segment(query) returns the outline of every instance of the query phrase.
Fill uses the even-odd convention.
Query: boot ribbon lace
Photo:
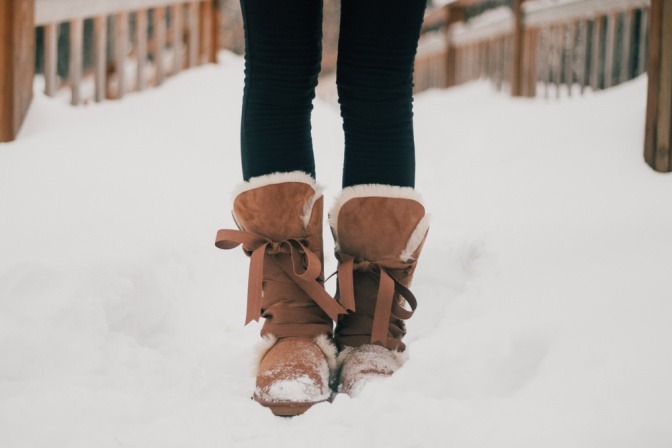
[[[405,262],[398,260],[366,260],[339,251],[337,255],[339,261],[338,272],[338,283],[340,302],[347,311],[355,311],[355,299],[353,275],[354,271],[365,271],[378,280],[378,287],[371,334],[371,344],[379,343],[386,347],[388,341],[388,335],[389,325],[395,325],[389,321],[391,317],[402,320],[410,318],[417,307],[417,300],[411,291],[397,279],[403,278],[415,264],[415,261]],[[403,298],[410,307],[410,310],[405,309],[398,297]]]
[[[250,258],[246,320],[246,325],[253,320],[258,322],[261,316],[264,273],[264,260],[267,255],[333,320],[337,320],[339,314],[347,314],[346,310],[332,297],[327,293],[320,281],[322,269],[320,258],[304,245],[306,240],[293,238],[282,241],[274,241],[252,232],[242,230],[222,229],[217,232],[215,244],[220,249],[228,250],[242,245],[244,251]],[[290,256],[280,256],[281,254]]]

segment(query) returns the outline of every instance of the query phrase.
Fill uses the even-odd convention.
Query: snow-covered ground
[[[668,448],[672,440],[672,176],[654,173],[641,161],[646,81],[642,78],[602,93],[564,101],[514,100],[479,82],[446,91],[428,91],[415,99],[419,186],[433,215],[433,226],[413,285],[420,309],[409,323],[409,362],[392,378],[370,385],[356,400],[342,395],[293,419],[277,418],[251,400],[253,348],[260,326],[243,327],[248,261],[240,251],[221,252],[213,244],[216,229],[231,226],[229,193],[239,180],[239,116],[242,85],[242,61],[225,53],[222,63],[184,73],[157,89],[119,101],[72,109],[63,99],[47,99],[38,92],[18,142],[0,145],[0,447],[46,447],[363,447]],[[316,102],[314,134],[319,180],[327,186],[328,202],[338,193],[343,140],[338,111],[331,103]],[[336,265],[330,256],[327,271]]]

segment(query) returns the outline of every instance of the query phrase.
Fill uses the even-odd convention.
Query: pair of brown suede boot
[[[241,246],[250,259],[246,324],[264,316],[254,399],[277,415],[289,416],[304,413],[311,405],[332,399],[332,389],[355,396],[370,378],[392,375],[403,363],[405,346],[401,341],[406,332],[404,320],[410,318],[417,304],[413,294],[408,290],[428,229],[428,219],[419,196],[412,188],[383,185],[360,185],[343,189],[329,215],[329,221],[336,245],[335,251],[338,262],[338,284],[336,297],[332,298],[324,288],[323,255],[323,193],[310,175],[300,172],[274,174],[253,178],[236,191],[233,207],[233,216],[239,230],[219,230],[215,244],[223,250]]]

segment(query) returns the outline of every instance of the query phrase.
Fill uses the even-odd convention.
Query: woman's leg
[[[322,0],[241,0],[244,25],[246,50],[245,61],[245,81],[241,125],[241,155],[244,180],[277,172],[303,171],[315,176],[310,119],[321,59],[322,13]]]
[[[313,405],[328,400],[332,393],[329,382],[336,365],[336,348],[331,341],[334,321],[344,311],[324,290],[323,251],[323,194],[315,179],[310,120],[321,56],[322,0],[241,0],[245,30],[246,51],[245,82],[241,130],[243,173],[245,180],[237,189],[232,211],[238,230],[222,229],[217,234],[216,245],[223,249],[232,249],[242,244],[250,258],[246,321],[265,319],[261,333],[264,338],[259,347],[254,399],[277,415],[289,416],[301,414]],[[306,268],[298,275],[297,262]]]
[[[413,67],[426,0],[342,0],[337,77],[338,90],[345,135],[345,158],[343,178],[343,187],[371,183],[413,187],[415,182],[415,166],[412,101],[412,89]]]
[[[423,203],[414,189],[415,169],[412,100],[412,81],[414,61],[426,0],[342,0],[342,10],[337,81],[345,134],[346,149],[342,191],[328,215],[336,243],[336,256],[339,261],[337,298],[340,304],[351,312],[338,317],[334,341],[341,349],[339,356],[339,391],[355,396],[369,380],[391,375],[403,364],[405,345],[402,341],[406,333],[405,321],[411,317],[417,305],[415,296],[408,290],[428,231],[428,221]]]

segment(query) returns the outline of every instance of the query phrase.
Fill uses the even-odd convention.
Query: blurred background
[[[239,0],[217,0],[220,18],[219,42],[222,49],[227,49],[241,56],[244,52],[244,43],[242,17]],[[323,41],[323,70],[326,75],[335,69],[337,50],[340,14],[340,0],[324,0]],[[58,35],[58,72],[60,76],[67,76],[69,58],[69,23],[65,22],[59,26]],[[487,0],[479,4],[471,5],[465,8],[466,12],[465,16],[467,20],[488,10],[504,6],[512,7],[514,0]],[[84,23],[84,67],[91,68],[93,59],[93,19],[86,19]],[[36,63],[37,71],[42,73],[44,69],[44,27],[37,27],[37,46]],[[450,2],[445,0],[428,0],[428,10],[431,11]],[[148,26],[151,34],[153,29],[153,17],[150,13]],[[130,26],[133,30],[136,25],[136,17],[130,16]],[[112,27],[108,26],[108,30],[112,31]]]
[[[645,159],[657,171],[668,172],[672,170],[670,135],[672,60],[672,0],[623,0],[608,2],[601,0],[429,0],[419,42],[414,73],[414,93],[434,88],[448,88],[476,80],[487,80],[499,91],[518,97],[563,97],[611,88],[649,71],[649,90],[646,122]],[[34,74],[38,74],[39,89],[51,97],[69,90],[71,105],[121,98],[127,93],[159,85],[169,76],[203,64],[217,62],[219,52],[225,49],[241,56],[245,49],[239,0],[5,0],[1,5],[0,23],[3,36],[0,53],[0,142],[15,139],[32,98]],[[317,95],[334,103],[337,99],[334,78],[337,58],[340,0],[324,0],[323,49],[321,78]]]

